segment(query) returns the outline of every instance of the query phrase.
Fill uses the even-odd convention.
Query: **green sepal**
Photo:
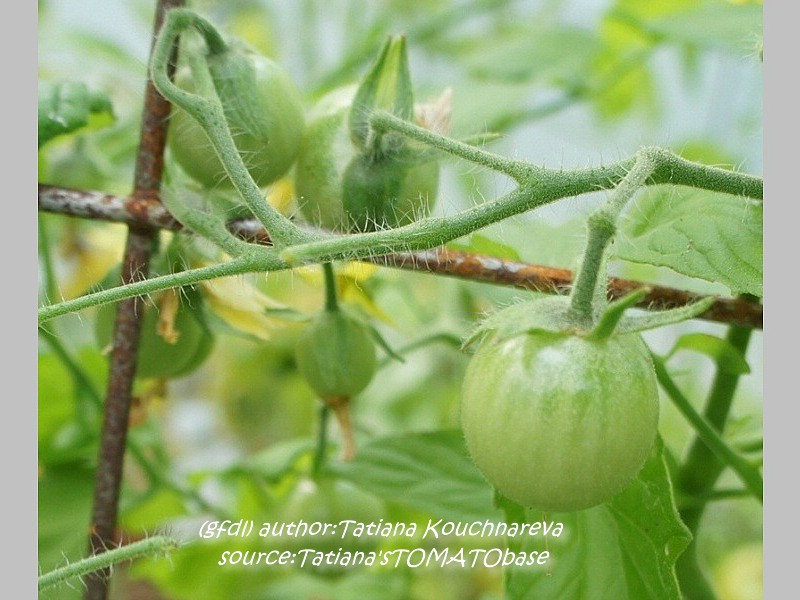
[[[248,55],[248,51],[241,43],[236,43],[227,50],[217,54],[210,54],[207,58],[209,72],[229,123],[236,127],[231,131],[234,135],[246,133],[256,138],[266,140],[270,139],[269,122],[264,118],[261,109],[264,100],[260,97],[254,64]]]
[[[414,103],[405,36],[389,36],[376,61],[359,85],[350,111],[349,122],[350,137],[355,146],[362,150],[372,150],[369,154],[383,155],[382,141],[373,135],[369,122],[371,114],[376,110],[384,110],[404,120],[412,120],[414,113]]]
[[[588,337],[592,339],[605,339],[611,336],[615,331],[618,325],[622,319],[626,310],[635,305],[645,297],[648,291],[645,287],[634,291],[615,301],[607,305]]]
[[[694,318],[704,313],[714,304],[715,297],[708,297],[682,307],[650,313],[645,316],[625,316],[620,322],[617,328],[617,334],[635,333],[677,323]]]
[[[580,327],[570,310],[569,298],[562,296],[539,298],[511,305],[488,316],[469,334],[461,348],[465,349],[487,336],[491,336],[497,341],[502,341],[520,335],[536,331],[544,331],[553,333],[572,334],[580,333]]]

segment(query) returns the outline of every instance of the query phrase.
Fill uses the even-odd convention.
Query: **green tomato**
[[[546,511],[569,511],[587,508],[606,502],[637,476],[652,449],[657,432],[658,412],[658,395],[654,368],[645,344],[638,334],[621,335],[598,341],[575,335],[535,330],[505,338],[486,337],[468,364],[462,391],[461,420],[468,449],[474,461],[487,478],[502,494],[525,506]]]
[[[234,76],[226,77],[225,55],[208,57],[211,76],[217,75],[217,91],[238,150],[256,184],[262,187],[274,182],[288,171],[297,156],[304,129],[304,112],[300,92],[286,71],[276,63],[256,53],[233,50],[223,54],[237,53],[236,58],[247,57],[244,72],[237,70]],[[232,185],[206,134],[194,118],[180,108],[174,107],[168,137],[169,147],[175,159],[187,173],[208,188]],[[176,85],[191,93],[197,93],[189,68],[181,68],[176,75]]]
[[[295,354],[299,371],[319,397],[325,401],[351,398],[363,390],[370,382],[376,370],[376,359],[375,344],[367,327],[340,310],[334,311],[323,310],[298,338]]]
[[[295,170],[295,186],[299,199],[300,211],[307,220],[316,225],[339,231],[366,231],[378,228],[402,226],[427,215],[434,204],[438,187],[439,167],[436,161],[410,165],[395,161],[374,164],[359,154],[351,139],[348,122],[355,86],[349,86],[331,92],[320,101],[309,121],[299,153]]]
[[[188,374],[198,367],[209,355],[213,347],[214,337],[199,312],[202,299],[200,293],[191,288],[184,288],[173,325],[178,337],[175,343],[169,343],[158,331],[159,312],[157,308],[160,296],[156,296],[156,306],[149,305],[145,306],[139,345],[136,375],[143,378],[174,378]],[[99,307],[96,320],[96,337],[100,347],[104,348],[111,344],[116,313],[116,304],[106,304]]]

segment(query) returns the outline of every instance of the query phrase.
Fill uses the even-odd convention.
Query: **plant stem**
[[[226,275],[257,271],[272,271],[308,263],[328,262],[339,259],[371,259],[384,254],[433,248],[510,217],[564,198],[614,186],[626,177],[626,169],[632,169],[642,156],[655,160],[658,165],[651,178],[651,182],[693,185],[698,188],[735,194],[740,193],[757,199],[764,192],[762,179],[695,164],[676,157],[666,150],[649,148],[641,151],[632,159],[606,167],[565,172],[546,170],[536,171],[537,177],[500,198],[460,212],[450,217],[428,218],[399,228],[359,234],[322,236],[304,233],[302,240],[284,249],[278,256],[264,255],[241,256],[217,271],[217,266],[199,270],[185,271],[168,279],[157,278],[158,283],[149,289],[135,288],[137,293],[146,293]],[[117,300],[134,295],[134,288],[120,291],[109,290],[39,309],[40,322],[93,305]]]
[[[479,148],[442,135],[428,129],[424,128],[384,111],[375,111],[370,120],[370,124],[375,130],[383,132],[393,130],[406,136],[453,155],[508,175],[520,183],[528,180],[531,175],[536,173],[539,169],[530,164],[516,161],[488,152]]]
[[[595,316],[594,299],[598,292],[598,285],[607,286],[605,281],[598,281],[600,273],[604,271],[602,267],[606,250],[616,231],[618,219],[625,206],[653,172],[656,165],[651,152],[646,149],[637,153],[633,167],[622,180],[606,203],[588,218],[588,236],[580,267],[570,297],[571,311],[588,326],[592,326]]]
[[[328,262],[322,263],[325,285],[325,310],[331,312],[335,312],[339,310],[337,296],[337,292],[334,268],[332,264]]]
[[[763,480],[757,469],[737,453],[720,437],[719,433],[703,416],[696,412],[688,399],[680,390],[666,369],[663,358],[653,354],[652,357],[658,381],[678,409],[694,428],[700,441],[713,453],[720,462],[734,470],[748,489],[751,495],[763,503]]]
[[[269,260],[260,261],[248,255],[227,262],[146,279],[94,293],[56,304],[45,306],[39,309],[39,324],[56,317],[86,308],[172,288],[176,288],[220,277],[264,270],[275,270]]]
[[[724,464],[719,461],[703,440],[697,437],[691,446],[687,457],[679,471],[677,485],[680,495],[698,498],[704,497],[713,487],[724,469]],[[704,415],[707,422],[718,432],[723,431],[737,387],[740,375],[726,372],[718,368],[707,399]],[[676,564],[676,570],[684,592],[692,600],[702,600],[715,597],[710,593],[710,587],[705,580],[698,564],[696,536],[689,547],[679,558]],[[680,508],[681,519],[695,536],[707,503],[699,501]],[[730,325],[726,340],[745,357],[752,332],[751,329]]]
[[[165,536],[156,536],[113,549],[88,557],[69,565],[54,570],[39,576],[38,581],[38,587],[39,591],[46,589],[75,577],[80,577],[109,567],[114,564],[135,559],[144,556],[160,554],[176,549],[178,545],[177,541]]]
[[[327,433],[330,408],[326,405],[321,405],[319,413],[319,427],[317,435],[317,442],[312,469],[312,473],[316,476],[321,470],[325,462],[327,447]]]

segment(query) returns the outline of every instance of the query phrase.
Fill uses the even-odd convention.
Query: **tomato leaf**
[[[359,448],[356,458],[350,462],[331,466],[337,475],[372,493],[389,501],[438,516],[460,520],[479,520],[497,518],[498,514],[492,503],[492,490],[467,455],[461,432],[457,430],[444,430],[428,433],[417,433],[377,439]]]
[[[761,202],[719,193],[671,188],[645,191],[622,217],[614,249],[616,257],[633,262],[668,267],[681,274],[725,285],[734,293],[748,293],[761,297],[763,292],[763,222]]]
[[[88,90],[86,85],[80,82],[68,81],[58,82],[38,81],[38,144],[39,148],[48,141],[60,135],[72,132],[86,126],[89,122],[91,114],[113,116],[111,101],[105,94]]]
[[[562,600],[592,600],[598,598],[614,598],[620,600],[637,600],[641,598],[681,599],[674,571],[675,561],[691,540],[691,535],[680,520],[674,501],[660,441],[638,477],[609,503],[583,511],[547,515],[545,520],[560,521],[565,525],[561,536],[547,538],[527,537],[510,539],[509,548],[515,551],[549,550],[551,558],[548,567],[526,568],[510,568],[505,575],[506,597],[512,600],[555,598]],[[543,520],[541,512],[525,510],[528,522]]]
[[[744,356],[734,346],[724,339],[712,335],[701,333],[690,333],[679,338],[666,357],[671,357],[680,350],[692,350],[709,356],[717,365],[721,371],[735,375],[750,373],[750,368]]]

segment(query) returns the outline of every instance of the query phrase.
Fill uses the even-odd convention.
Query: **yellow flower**
[[[267,311],[278,309],[287,309],[288,307],[265,294],[252,285],[243,276],[232,276],[204,281],[201,285],[208,305],[220,318],[233,328],[262,340],[269,340],[274,330],[285,325],[291,321],[270,316]]]

